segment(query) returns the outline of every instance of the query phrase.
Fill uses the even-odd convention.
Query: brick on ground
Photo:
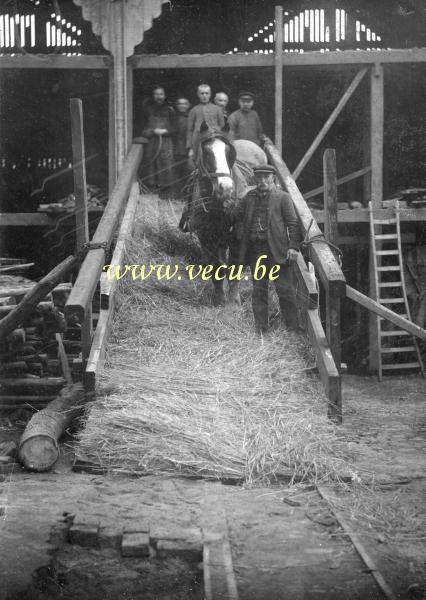
[[[121,552],[123,557],[149,557],[150,552],[149,549],[149,533],[143,532],[124,532],[122,539],[121,548]]]
[[[121,547],[123,535],[123,529],[119,527],[109,526],[100,526],[98,534],[98,543],[100,549],[104,549],[111,548],[119,550]]]
[[[203,555],[203,546],[201,542],[188,542],[190,541],[180,539],[176,540],[170,540],[160,539],[157,543],[157,556],[160,558],[165,558],[178,557],[190,562],[201,562]]]
[[[93,523],[86,523],[77,521],[73,523],[70,529],[70,543],[78,545],[85,547],[89,547],[98,548],[98,542],[99,524]]]

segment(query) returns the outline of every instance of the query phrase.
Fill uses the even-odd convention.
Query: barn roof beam
[[[415,49],[367,50],[353,50],[322,52],[283,53],[282,62],[284,67],[320,67],[325,68],[330,66],[371,64],[378,63],[387,63],[426,62],[426,48],[413,48]],[[152,55],[145,54],[135,55],[129,59],[133,68],[147,69],[190,68],[213,68],[274,67],[274,54],[252,54],[238,53],[236,54],[186,54]]]

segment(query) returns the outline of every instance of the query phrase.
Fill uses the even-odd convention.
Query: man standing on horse
[[[209,85],[205,84],[200,84],[197,89],[197,94],[200,101],[198,105],[194,106],[190,111],[188,116],[187,143],[188,157],[196,163],[199,144],[199,134],[202,122],[205,122],[210,130],[214,132],[220,131],[225,123],[224,116],[221,108],[210,102],[211,94],[211,89]]]
[[[253,168],[256,184],[256,188],[249,191],[233,211],[233,216],[236,221],[236,230],[239,243],[238,264],[250,265],[253,278],[252,304],[256,330],[263,333],[268,330],[268,291],[269,281],[273,279],[279,300],[282,318],[287,327],[297,330],[298,324],[295,293],[293,285],[293,276],[292,265],[297,259],[301,238],[298,221],[290,196],[275,186],[274,179],[275,169],[269,164]]]

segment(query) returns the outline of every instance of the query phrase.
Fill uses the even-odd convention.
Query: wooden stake
[[[337,245],[338,237],[337,204],[337,184],[336,161],[336,154],[334,149],[326,149],[324,153],[323,160],[324,194],[324,227],[326,240]],[[336,366],[340,371],[341,359],[341,351],[340,298],[331,293],[329,289],[326,289],[326,325],[327,337]]]
[[[275,6],[275,54],[274,58],[275,66],[275,145],[280,155],[282,155],[283,119],[283,65],[282,61],[283,49],[283,6]]]

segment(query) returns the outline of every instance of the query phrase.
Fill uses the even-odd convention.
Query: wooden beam
[[[39,212],[35,213],[0,213],[0,227],[7,227],[11,226],[15,227],[30,226],[47,226],[51,225],[53,221],[51,217],[45,213]]]
[[[280,155],[282,155],[283,123],[283,65],[282,61],[283,53],[283,6],[275,6],[275,82],[275,145]]]
[[[341,384],[341,378],[335,363],[323,329],[319,315],[317,310],[308,310],[306,314],[308,335],[315,354],[317,367],[328,399],[328,417],[338,423],[342,423],[342,407]]]
[[[298,282],[298,292],[300,295],[306,302],[307,309],[311,309],[318,308],[319,296],[318,290],[315,279],[310,272],[302,254],[299,252],[295,268],[295,272]]]
[[[383,306],[348,285],[346,287],[346,296],[355,302],[356,302],[373,313],[391,322],[399,328],[404,330],[426,342],[426,330]]]
[[[364,66],[356,75],[346,90],[336,106],[318,134],[296,168],[293,173],[293,178],[296,180],[307,164],[314,153],[349,100],[366,74],[368,69]]]
[[[77,253],[89,240],[88,213],[88,203],[86,173],[84,137],[83,114],[82,100],[77,98],[70,99],[71,127],[73,162],[74,192],[75,200],[76,240],[76,247]]]
[[[302,233],[305,237],[309,233],[309,239],[322,233],[288,169],[283,160],[270,140],[267,140],[265,144],[265,150],[270,160],[277,170],[277,175],[281,184],[287,191],[291,197],[298,216]],[[330,293],[339,296],[344,296],[345,292],[345,278],[331,250],[326,244],[319,242],[314,242],[308,246],[311,260],[323,283],[330,288]]]
[[[4,55],[0,56],[0,69],[107,69],[111,63],[111,57],[107,55],[94,55],[66,56],[62,54],[30,54],[18,54],[14,56],[8,55]]]
[[[358,208],[356,209],[343,209],[338,211],[338,219],[339,223],[369,223],[369,214],[367,208]],[[426,221],[426,208],[408,208],[406,209],[400,209],[400,221],[405,222],[420,223]],[[376,209],[375,212],[378,218],[388,219],[394,217],[394,211],[391,209],[380,209],[380,214]],[[312,213],[318,223],[324,223],[324,211],[320,210],[312,209]]]
[[[323,53],[318,51],[299,53],[283,53],[283,67],[323,67],[372,64],[377,62],[384,63],[411,63],[426,62],[426,48],[415,48],[413,49],[396,49],[375,51],[359,50],[332,51]],[[130,59],[135,69],[152,69],[217,68],[233,68],[274,67],[274,56],[270,54],[239,53],[229,54],[179,54],[161,55],[145,54],[135,55]]]
[[[114,58],[114,64],[113,68],[114,78],[114,105],[115,133],[116,167],[118,173],[121,169],[128,150],[127,143],[127,68],[125,49],[125,40],[126,32],[125,28],[126,12],[126,4],[125,0],[117,0],[111,4],[109,15],[111,20],[110,26],[115,32],[113,49],[111,50]]]
[[[107,343],[112,324],[114,312],[114,306],[111,306],[106,310],[101,309],[98,322],[96,328],[90,353],[87,361],[87,365],[83,375],[83,382],[86,392],[95,391],[97,378],[102,370],[105,360],[105,356]]]
[[[139,185],[136,181],[132,186],[129,199],[120,228],[115,246],[114,252],[110,264],[112,268],[110,278],[104,271],[100,277],[101,309],[107,309],[111,306],[118,283],[118,279],[114,275],[115,271],[114,266],[122,266],[126,251],[126,244],[132,234],[134,225],[136,211],[139,199]]]
[[[371,179],[371,201],[374,208],[381,207],[381,203],[383,199],[383,150],[384,128],[384,79],[383,66],[380,64],[375,64],[371,69],[370,77],[371,85],[370,107],[371,115],[370,126],[371,124],[370,141]]]
[[[133,68],[130,62],[127,60],[127,147],[126,151],[129,150],[132,143],[133,135],[133,105],[134,85]]]
[[[364,168],[347,175],[340,178],[336,181],[337,185],[341,185],[347,183],[368,173],[371,171],[371,167],[369,166]],[[320,186],[308,192],[302,194],[306,201],[307,200],[320,194],[324,192],[324,186]]]
[[[336,245],[338,241],[337,198],[336,154],[334,149],[326,149],[323,156],[324,199],[324,212],[325,216],[324,227],[324,232],[326,240]],[[326,327],[327,337],[335,363],[339,371],[341,363],[341,311],[340,298],[332,294],[329,289],[326,289]]]
[[[111,243],[118,221],[120,213],[129,196],[130,190],[143,154],[143,146],[139,144],[133,144],[123,166],[92,240],[96,244],[105,244],[105,247],[93,249],[89,251],[81,267],[77,278],[65,307],[66,318],[71,321],[76,320],[81,323],[91,303],[104,263],[107,250]]]

